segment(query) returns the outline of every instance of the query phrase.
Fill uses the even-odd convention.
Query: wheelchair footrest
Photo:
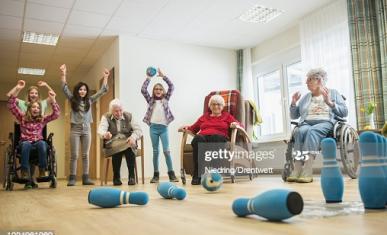
[[[21,184],[25,184],[31,181],[28,179],[16,178],[12,180],[14,181],[13,182]]]
[[[47,182],[52,180],[52,176],[46,176],[44,177],[37,177],[36,180],[38,182]]]

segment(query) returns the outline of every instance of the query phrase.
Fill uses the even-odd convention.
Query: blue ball
[[[157,69],[153,67],[148,67],[146,71],[146,74],[150,77],[152,77],[156,75],[157,71]]]
[[[210,171],[212,172],[207,172],[202,176],[201,185],[208,191],[216,191],[220,189],[223,183],[223,179],[221,175],[216,171]]]

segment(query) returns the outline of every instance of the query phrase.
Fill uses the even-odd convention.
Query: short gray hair
[[[122,105],[121,101],[117,98],[113,99],[111,102],[110,100],[109,107],[109,113],[112,113],[112,111],[114,107],[118,107],[122,109]]]
[[[326,85],[328,79],[327,77],[327,73],[324,69],[320,68],[317,68],[313,69],[309,70],[309,71],[306,76],[308,77],[306,78],[315,78],[321,80],[323,85]]]
[[[208,104],[209,108],[211,104],[215,102],[221,104],[223,107],[225,104],[225,102],[222,96],[220,95],[213,95],[209,100]]]

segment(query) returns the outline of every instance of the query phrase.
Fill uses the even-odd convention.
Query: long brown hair
[[[90,109],[89,94],[89,88],[87,84],[82,82],[78,82],[80,83],[76,84],[73,90],[73,97],[71,100],[71,106],[73,111],[77,112],[80,110],[79,107],[82,100],[83,100],[85,105],[84,110],[86,112]],[[83,86],[85,86],[86,90],[86,95],[84,98],[80,97],[79,93],[79,89]]]
[[[24,117],[23,118],[24,121],[30,122],[34,121],[41,122],[43,120],[43,116],[41,110],[42,106],[41,108],[41,103],[36,101],[34,102],[32,102],[28,103],[27,110]],[[40,109],[39,115],[38,116],[34,117],[32,115],[31,109],[33,104],[34,104],[37,103],[39,105]]]

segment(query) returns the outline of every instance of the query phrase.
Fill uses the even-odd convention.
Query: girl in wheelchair
[[[17,99],[14,93],[11,92],[8,101],[8,107],[11,112],[16,118],[20,125],[21,136],[20,137],[21,159],[21,179],[30,180],[29,169],[30,169],[29,162],[30,151],[34,148],[37,149],[39,157],[39,177],[45,176],[45,172],[47,165],[47,143],[43,140],[42,131],[45,125],[49,122],[58,118],[60,113],[59,105],[56,102],[55,97],[56,95],[51,89],[48,94],[49,96],[48,100],[52,107],[52,113],[47,116],[42,116],[42,106],[40,102],[36,101],[30,102],[25,113],[17,106]],[[20,82],[19,86],[23,89],[24,84]]]
[[[21,111],[25,113],[27,110],[28,104],[32,102],[40,102],[41,106],[41,111],[42,115],[45,114],[45,113],[49,99],[48,98],[43,100],[41,100],[38,88],[37,86],[30,86],[27,91],[27,99],[23,100],[16,98],[16,102]],[[12,95],[16,97],[17,97],[19,93],[25,86],[25,81],[23,80],[19,80],[16,86],[9,91],[7,95],[9,97]],[[53,91],[51,87],[45,82],[44,81],[40,81],[36,84],[40,87],[41,87],[45,86],[49,91]]]
[[[349,114],[344,100],[337,90],[326,88],[327,74],[323,69],[312,69],[307,74],[307,79],[306,84],[309,91],[300,101],[301,96],[300,92],[293,93],[290,109],[290,113],[291,119],[296,119],[300,118],[297,131],[294,136],[294,151],[300,153],[306,153],[295,158],[293,171],[287,179],[288,182],[308,183],[313,181],[312,170],[313,161],[320,148],[321,140],[326,137],[333,128],[337,118],[338,117],[344,118]]]

